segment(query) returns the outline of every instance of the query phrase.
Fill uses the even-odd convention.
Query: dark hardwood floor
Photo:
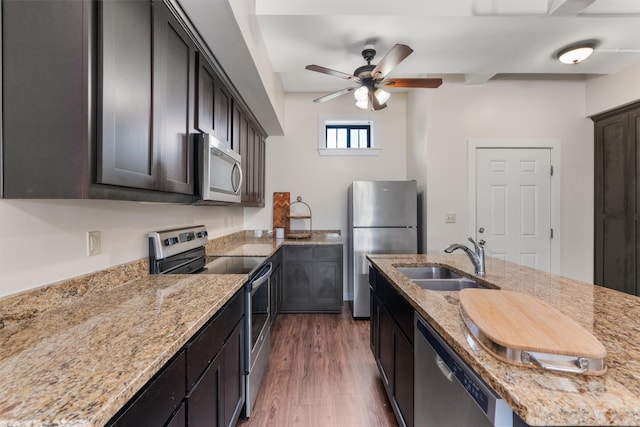
[[[342,314],[279,314],[274,324],[271,337],[272,345],[268,371],[257,398],[256,405],[249,419],[241,419],[238,426],[302,426],[316,427],[335,426],[346,427],[397,426],[392,409],[386,397],[369,344],[369,320],[353,320],[348,306],[344,304]]]

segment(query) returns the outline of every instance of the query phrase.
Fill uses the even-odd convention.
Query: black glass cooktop
[[[207,256],[203,274],[250,274],[262,264],[263,264],[267,257],[228,256]]]

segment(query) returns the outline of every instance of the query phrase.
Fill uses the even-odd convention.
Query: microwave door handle
[[[239,178],[237,186],[233,188],[234,192],[234,193],[238,193],[242,185],[243,179],[243,173],[239,162],[235,162],[233,167],[233,171],[237,170],[239,174]],[[232,181],[232,185],[234,184]]]

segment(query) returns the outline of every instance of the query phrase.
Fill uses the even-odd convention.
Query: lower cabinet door
[[[414,427],[414,349],[411,343],[398,327],[394,332],[395,342],[394,375],[394,395],[393,399],[398,411],[403,419],[406,427]]]
[[[222,410],[220,402],[221,390],[223,377],[222,373],[224,358],[223,356],[224,352],[220,352],[211,363],[197,384],[192,389],[187,397],[187,416],[188,426],[193,427],[201,427],[222,426]]]
[[[223,390],[224,414],[223,425],[228,427],[236,425],[245,401],[244,396],[244,348],[243,344],[244,338],[243,319],[236,326],[224,347],[224,366],[223,379],[224,385]]]
[[[186,406],[184,402],[183,402],[173,415],[165,427],[186,427]]]
[[[394,336],[395,322],[383,304],[379,304],[378,319],[378,354],[377,363],[382,375],[382,379],[389,397],[391,398],[393,387],[394,350]]]

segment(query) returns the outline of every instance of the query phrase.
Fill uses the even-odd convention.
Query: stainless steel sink
[[[415,267],[396,267],[397,270],[406,276],[411,279],[460,279],[463,277],[456,272],[446,267],[440,266],[419,266]]]
[[[459,291],[466,288],[484,288],[486,287],[472,280],[465,278],[459,278],[457,279],[413,279],[413,282],[423,289],[438,291]]]

